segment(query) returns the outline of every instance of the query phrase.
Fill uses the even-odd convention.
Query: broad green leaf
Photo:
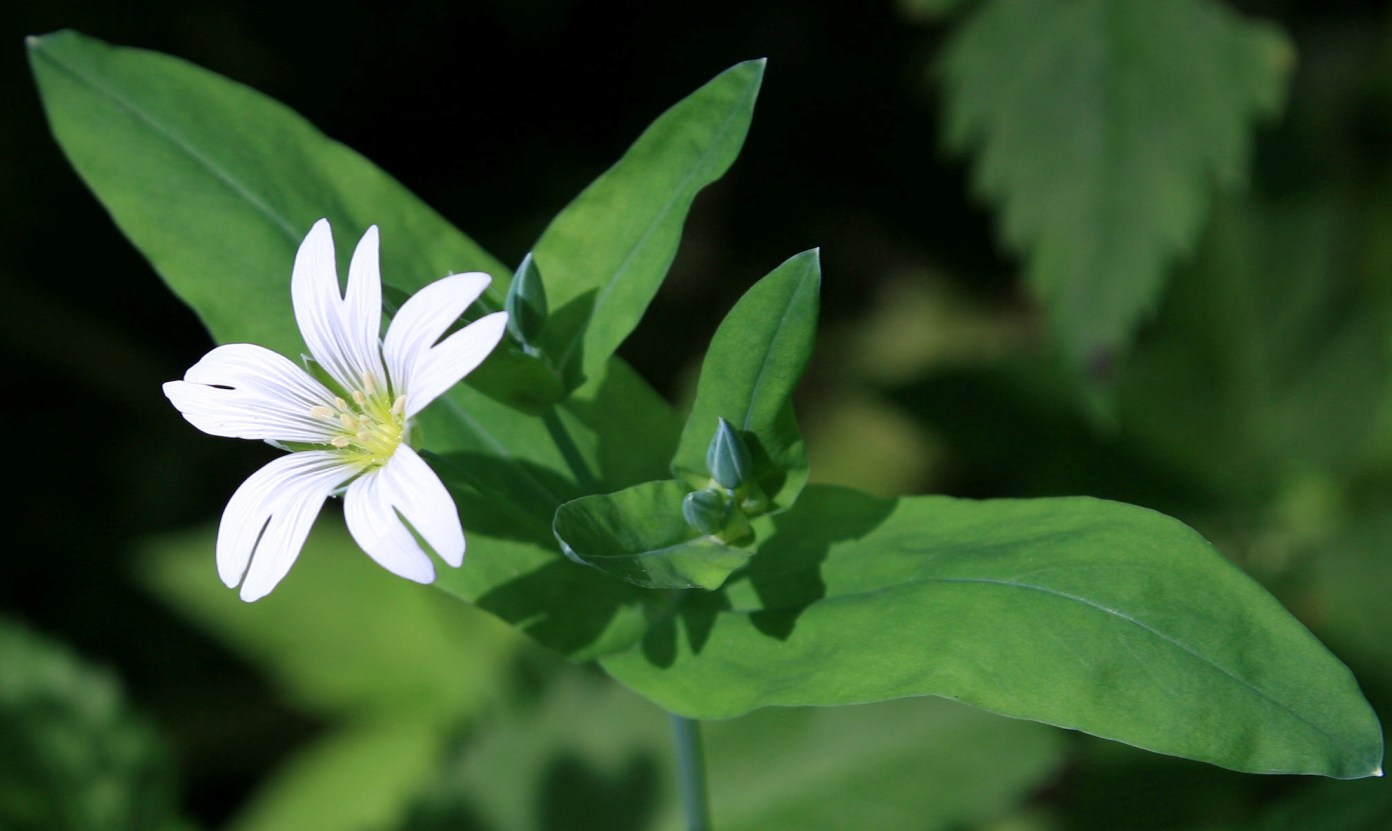
[[[789,259],[750,289],[719,326],[703,362],[695,399],[672,464],[673,474],[696,489],[705,487],[711,478],[706,465],[706,450],[722,416],[738,430],[753,453],[757,482],[778,509],[790,506],[806,481],[808,468],[805,448],[791,406],[792,393],[811,354],[816,331],[820,278],[818,251],[810,250]]]
[[[733,571],[746,564],[754,550],[726,545],[714,537],[702,535],[689,525],[681,512],[682,499],[689,490],[673,479],[640,484],[612,494],[590,495],[564,504],[557,510],[552,528],[567,557],[644,588],[690,588],[717,589]]]
[[[317,218],[330,217],[343,268],[360,234],[370,225],[381,225],[383,281],[410,292],[449,273],[478,270],[495,276],[482,305],[500,310],[509,271],[366,158],[323,134],[285,106],[239,84],[171,56],[143,50],[114,47],[70,30],[29,39],[29,54],[52,130],[68,157],[123,231],[178,295],[195,310],[218,342],[252,341],[294,357],[304,351],[289,302],[289,267],[299,244]]]
[[[1055,335],[1074,363],[1085,365],[1108,358],[1128,344],[1136,326],[1159,298],[1168,268],[1198,240],[1214,188],[1231,189],[1244,177],[1250,149],[1250,123],[1278,109],[1292,62],[1292,46],[1274,27],[1244,20],[1211,0],[1074,0],[989,0],[963,27],[944,58],[948,143],[959,152],[973,152],[974,186],[1000,209],[1000,238],[1027,259],[1029,284],[1046,305]]]
[[[714,827],[726,831],[820,831],[824,829],[952,829],[991,819],[1028,796],[1062,761],[1062,737],[1043,726],[1003,719],[942,700],[911,700],[856,707],[765,710],[741,719],[703,725]],[[423,796],[399,831],[442,831],[461,828],[519,829],[683,829],[677,799],[669,720],[663,712],[616,684],[571,667],[553,679],[539,701],[521,700],[462,741],[455,757]]]
[[[145,721],[131,710],[114,678],[78,660],[64,648],[15,623],[0,618],[0,826],[9,831],[136,831],[175,827],[174,775],[166,749]]]
[[[685,217],[698,191],[724,174],[737,156],[747,133],[765,67],[763,59],[737,64],[668,110],[653,123],[615,165],[599,177],[554,219],[537,243],[533,253],[544,279],[551,310],[543,348],[573,387],[596,372],[636,326],[664,278],[675,255]]]
[[[192,306],[219,342],[256,342],[293,356],[304,350],[289,305],[289,269],[301,237],[316,218],[327,215],[336,227],[341,265],[366,225],[381,224],[383,278],[391,286],[408,293],[447,273],[481,269],[498,277],[481,306],[499,308],[508,271],[412,195],[358,154],[324,136],[290,109],[236,83],[166,55],[110,46],[70,31],[29,40],[31,60],[53,131],[73,164],[122,229],[176,293]],[[454,478],[469,541],[469,567],[445,571],[438,584],[521,626],[552,647],[577,655],[617,648],[639,636],[643,617],[635,607],[636,590],[565,562],[548,531],[554,508],[567,499],[663,477],[680,427],[669,407],[624,364],[613,360],[595,365],[585,386],[541,417],[530,416],[463,384],[422,413],[419,428],[425,447],[469,475],[467,487]]]
[[[808,489],[793,509],[772,519],[777,536],[766,536],[749,569],[718,594],[691,596],[671,620],[650,630],[640,647],[602,660],[610,674],[676,712],[699,717],[724,718],[769,705],[832,705],[918,695],[946,696],[1003,714],[1068,727],[1160,752],[1253,772],[1301,772],[1349,779],[1375,774],[1382,761],[1381,729],[1348,670],[1270,596],[1183,524],[1145,509],[1086,498],[973,502],[934,496],[885,501],[842,489]]]

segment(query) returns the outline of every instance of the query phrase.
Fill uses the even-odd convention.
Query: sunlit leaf
[[[791,406],[792,393],[811,354],[816,331],[820,278],[817,250],[797,254],[761,280],[742,297],[718,328],[703,362],[695,400],[685,425],[672,466],[674,474],[696,489],[705,487],[710,478],[705,455],[720,418],[726,419],[742,436],[753,454],[756,481],[776,508],[787,507],[795,500],[807,478],[807,454]]]
[[[916,695],[943,695],[1005,714],[1069,727],[1153,750],[1247,771],[1316,773],[1341,778],[1370,776],[1382,760],[1381,728],[1349,671],[1272,598],[1186,526],[1149,510],[1087,498],[974,502],[932,497],[880,500],[842,489],[813,488],[788,512],[773,518],[778,535],[767,539],[743,576],[718,594],[691,596],[667,625],[652,628],[639,648],[602,660],[610,674],[677,712],[702,717],[727,717],[768,705],[831,705]]]
[[[551,311],[543,348],[573,385],[595,373],[636,326],[661,283],[677,251],[685,218],[697,193],[728,170],[743,145],[763,75],[763,59],[736,64],[660,116],[613,167],[597,179],[552,221],[532,252],[542,273]]]

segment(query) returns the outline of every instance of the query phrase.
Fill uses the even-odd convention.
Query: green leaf
[[[73,31],[28,39],[30,58],[52,129],[68,157],[118,225],[180,297],[195,309],[218,342],[252,341],[292,356],[304,351],[288,300],[289,268],[299,244],[314,221],[327,215],[335,226],[340,265],[345,264],[360,234],[371,224],[381,225],[383,280],[411,292],[447,274],[478,269],[495,276],[483,306],[500,310],[509,271],[371,162],[323,134],[288,108],[246,87],[178,59],[150,51],[113,47]]]
[[[650,630],[640,647],[602,660],[610,674],[676,712],[697,717],[727,717],[769,705],[832,705],[916,695],[943,695],[1010,716],[1064,726],[1160,752],[1253,772],[1297,772],[1351,779],[1375,774],[1382,761],[1381,728],[1349,671],[1271,597],[1183,524],[1145,509],[1086,498],[972,502],[933,496],[886,501],[838,488],[812,488],[793,509],[772,519],[777,535],[764,540],[748,571],[718,594],[691,596],[671,620]]]
[[[111,46],[69,31],[29,40],[31,60],[53,131],[77,170],[175,293],[191,305],[219,342],[255,342],[292,356],[304,350],[289,303],[289,270],[301,237],[319,216],[328,216],[337,229],[340,263],[345,263],[357,236],[370,222],[382,225],[382,272],[390,288],[412,291],[445,274],[474,269],[505,277],[508,271],[369,161],[328,138],[283,105],[215,74],[162,54]],[[514,622],[551,647],[579,657],[621,647],[639,637],[644,625],[637,590],[566,563],[548,531],[556,506],[583,493],[615,489],[665,476],[679,427],[672,410],[627,366],[616,360],[595,364],[585,385],[539,418],[520,415],[508,390],[459,385],[420,415],[417,434],[449,472],[469,537],[469,567],[445,571],[436,584]],[[481,303],[485,309],[501,308],[505,280],[498,280]]]
[[[1134,329],[1159,298],[1168,268],[1195,243],[1203,227],[1214,186],[1230,190],[1244,178],[1250,149],[1249,123],[1278,109],[1293,60],[1291,44],[1272,26],[1246,21],[1210,0],[1079,0],[1062,4],[1048,0],[991,0],[963,26],[945,57],[948,143],[959,152],[974,151],[974,185],[1000,209],[1000,236],[1008,246],[1027,258],[1029,284],[1046,305],[1053,329],[1066,353],[1079,365],[1105,359],[1128,344]]]
[[[612,494],[586,496],[563,504],[556,512],[553,530],[565,553],[572,559],[644,588],[718,588],[729,574],[746,563],[754,551],[726,545],[712,536],[702,535],[688,524],[682,512],[682,501],[688,490],[677,481],[665,480],[637,485]]]
[[[812,250],[795,255],[753,286],[739,301],[718,328],[702,365],[695,399],[672,464],[673,475],[699,490],[711,481],[705,455],[720,418],[728,420],[751,447],[758,485],[779,509],[791,505],[807,480],[807,454],[791,407],[791,396],[812,352],[818,313],[820,274],[818,251]]]
[[[83,663],[57,644],[0,617],[0,826],[10,831],[138,831],[175,827],[173,772],[166,748],[143,719],[132,711],[116,682],[108,675]]]
[[[552,221],[532,252],[545,279],[551,312],[544,349],[572,387],[598,370],[636,326],[664,278],[675,255],[685,217],[697,193],[728,170],[745,140],[766,61],[757,60],[736,64],[660,116],[613,167],[598,178]]]

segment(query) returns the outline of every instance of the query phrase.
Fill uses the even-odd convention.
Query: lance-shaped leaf
[[[677,713],[698,717],[727,718],[762,706],[833,705],[917,695],[941,695],[1008,715],[1076,729],[1152,750],[1252,772],[1312,773],[1347,779],[1375,775],[1382,764],[1381,728],[1349,671],[1267,593],[1185,525],[1150,510],[1088,498],[976,501],[929,497],[882,500],[840,488],[809,488],[791,510],[771,519],[776,535],[761,534],[760,555],[722,593],[691,596],[667,625],[651,628],[641,646],[602,661],[610,674]]]
[[[70,31],[29,40],[30,58],[54,133],[72,163],[121,228],[171,288],[195,310],[218,342],[253,342],[292,356],[304,351],[289,301],[290,266],[300,239],[315,220],[326,215],[349,243],[371,223],[382,227],[382,269],[387,281],[408,294],[447,273],[481,269],[496,277],[482,307],[500,309],[508,271],[384,172],[350,149],[330,139],[285,106],[234,82],[170,56],[109,45]],[[591,373],[589,383],[539,417],[523,415],[494,389],[491,396],[459,384],[420,414],[417,433],[459,501],[469,543],[470,567],[441,574],[436,584],[518,625],[548,645],[576,656],[620,647],[638,637],[644,624],[636,605],[639,590],[564,562],[548,529],[557,505],[601,486],[607,491],[663,477],[679,430],[672,410],[625,364],[613,359]],[[505,385],[539,377],[533,372],[501,378],[478,375]]]
[[[1158,300],[1168,267],[1195,243],[1206,221],[1214,185],[1230,189],[1246,175],[1251,121],[1278,108],[1292,62],[1292,47],[1274,28],[1243,20],[1211,0],[1072,0],[990,0],[963,28],[945,57],[948,141],[957,151],[974,151],[974,186],[1000,208],[1000,237],[1027,259],[1029,284],[1046,305],[1055,335],[1075,363],[1093,362],[1127,345],[1137,324]]]
[[[723,175],[738,154],[747,133],[766,62],[757,59],[730,68],[659,117],[614,166],[598,178],[554,219],[535,246],[534,255],[545,281],[551,312],[543,349],[573,386],[597,371],[636,326],[659,287],[675,255],[686,216],[697,192]]]
[[[756,482],[778,509],[791,505],[807,480],[807,456],[791,405],[791,396],[812,352],[819,304],[820,268],[817,250],[810,250],[792,257],[753,286],[734,307],[717,330],[703,362],[695,399],[682,434],[672,466],[673,474],[695,488],[703,488],[710,480],[706,454],[721,418],[727,419],[745,440],[753,457]]]
[[[687,491],[679,482],[668,480],[640,484],[612,494],[586,496],[563,504],[557,511],[552,529],[566,554],[575,561],[598,569],[633,584],[647,588],[690,588],[717,589],[733,571],[747,563],[753,551],[726,544],[693,528],[683,515],[682,504]]]

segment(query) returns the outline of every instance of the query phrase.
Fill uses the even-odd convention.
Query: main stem
[[[687,831],[707,831],[711,830],[704,762],[699,722],[673,713],[671,717],[676,749],[680,790]]]

